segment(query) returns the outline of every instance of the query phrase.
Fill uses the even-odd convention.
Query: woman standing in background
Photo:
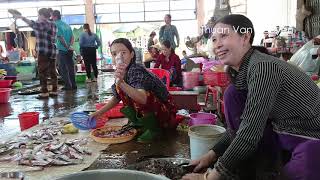
[[[87,76],[88,78],[86,82],[97,82],[98,72],[96,61],[96,50],[100,45],[101,47],[101,42],[99,38],[98,38],[96,34],[91,32],[89,24],[84,24],[83,26],[84,30],[83,34],[82,32],[79,39],[80,47],[80,52],[84,60],[85,65],[86,69]],[[91,77],[91,67],[92,67],[94,74],[94,78]]]

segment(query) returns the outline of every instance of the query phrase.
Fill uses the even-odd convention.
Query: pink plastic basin
[[[198,125],[210,124],[215,125],[217,120],[217,115],[209,113],[205,113],[202,112],[198,113],[194,113],[190,114],[190,118],[191,118],[189,122],[189,126]]]

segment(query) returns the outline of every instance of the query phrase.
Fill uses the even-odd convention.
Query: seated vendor
[[[111,45],[111,52],[113,61],[115,64],[116,56],[121,52],[123,59],[123,63],[117,63],[115,73],[116,82],[112,86],[113,97],[111,99],[104,107],[92,114],[94,118],[106,112],[116,105],[122,100],[125,106],[121,111],[129,120],[129,123],[141,130],[143,134],[138,137],[138,141],[142,142],[146,142],[151,140],[160,133],[161,129],[175,129],[177,125],[175,117],[176,115],[176,108],[169,93],[166,88],[163,82],[141,65],[135,62],[136,56],[132,45],[128,39],[120,38],[113,41]]]
[[[146,68],[150,68],[151,62],[155,62],[157,59],[159,55],[160,47],[158,44],[157,44],[150,46],[150,47],[148,51],[144,56],[144,57],[143,61]]]
[[[161,69],[164,69],[170,71],[171,76],[171,80],[172,84],[179,86],[182,86],[182,77],[181,62],[179,56],[176,55],[174,51],[171,47],[171,45],[169,41],[164,41],[161,46],[162,52],[159,56],[154,67],[155,68],[159,68],[161,65]]]
[[[320,179],[319,169],[320,165],[320,117],[320,90],[307,75],[294,66],[275,57],[259,52],[252,47],[255,32],[251,20],[241,14],[231,14],[223,17],[215,22],[211,40],[213,44],[213,51],[223,63],[228,66],[227,72],[230,76],[232,82],[224,92],[224,102],[227,131],[208,153],[191,163],[196,166],[194,171],[199,173],[214,165],[214,169],[204,174],[191,173],[184,176],[182,180],[220,180],[224,179],[255,180],[259,179],[316,180]],[[236,29],[246,29],[247,31],[236,31]],[[288,156],[280,155],[284,151]],[[281,160],[277,163],[278,154]]]

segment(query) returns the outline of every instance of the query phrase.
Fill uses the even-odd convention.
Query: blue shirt
[[[179,36],[176,26],[172,25],[164,25],[160,28],[159,35],[159,39],[161,43],[162,43],[167,40],[170,41],[171,47],[171,48],[175,49],[178,45],[179,46],[180,39]],[[177,45],[175,42],[174,37],[176,37]]]
[[[97,47],[101,46],[101,42],[99,38],[98,38],[96,34],[93,33],[92,32],[90,36],[87,32],[82,32],[84,33],[81,33],[79,41],[80,45],[80,47],[93,47],[97,48]]]
[[[69,45],[70,47],[71,40],[73,36],[72,30],[70,26],[64,22],[60,20],[56,20],[55,23],[57,27],[57,49],[63,51],[68,51],[68,50],[62,43],[59,39],[59,37],[65,38],[64,39],[66,43],[68,47]]]

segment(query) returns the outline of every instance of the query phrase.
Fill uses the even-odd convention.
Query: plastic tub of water
[[[196,125],[198,126],[193,126],[189,128],[188,134],[190,139],[190,146],[191,158],[192,160],[200,158],[200,157],[208,152],[218,141],[225,132],[226,131],[223,127],[215,125]]]
[[[198,113],[194,113],[190,114],[189,126],[200,125],[204,125],[208,124],[215,125],[217,120],[217,115],[209,113],[200,112]]]
[[[157,175],[140,171],[131,170],[119,169],[102,169],[100,170],[94,170],[78,172],[68,175],[63,176],[55,179],[56,180],[86,180],[90,179],[95,180],[146,180],[170,180],[164,176]]]

